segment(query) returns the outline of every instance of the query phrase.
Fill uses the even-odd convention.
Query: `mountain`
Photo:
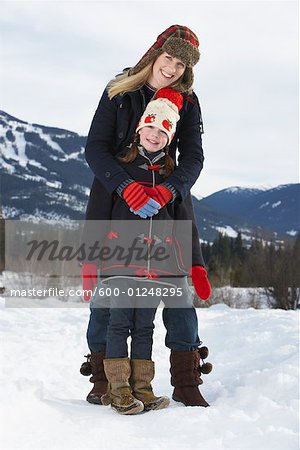
[[[86,138],[67,130],[28,123],[11,116],[0,110],[0,140],[1,152],[0,163],[2,168],[1,187],[3,212],[4,218],[44,219],[63,220],[83,218],[89,190],[92,180],[92,175],[85,161],[84,154],[84,149]]]
[[[201,200],[194,199],[195,212],[200,230],[203,230],[206,239],[211,240],[216,236],[216,232],[221,231],[225,232],[231,236],[235,236],[239,230],[243,232],[244,239],[250,238],[254,233],[267,238],[282,239],[289,237],[295,237],[300,228],[300,184],[286,184],[270,189],[259,189],[234,187],[222,190],[211,195]]]
[[[84,157],[84,150],[86,138],[68,130],[27,123],[0,110],[0,142],[1,150],[0,161],[2,174],[1,178],[2,210],[5,219],[52,220],[67,221],[71,219],[83,219],[89,192],[93,177]],[[255,235],[276,239],[293,238],[299,230],[299,214],[300,184],[287,184],[271,189],[260,189],[235,187],[222,190],[200,200],[193,198],[197,221],[202,239],[213,242],[219,231],[235,237],[238,231],[242,230],[244,241]]]

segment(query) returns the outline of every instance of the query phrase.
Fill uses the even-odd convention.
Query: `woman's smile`
[[[151,74],[147,82],[152,86],[157,89],[168,86],[178,80],[183,74],[185,70],[186,66],[181,60],[168,54],[165,52],[158,56],[153,65]]]

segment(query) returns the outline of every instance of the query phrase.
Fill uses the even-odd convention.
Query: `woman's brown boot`
[[[208,407],[209,405],[200,392],[198,386],[203,383],[202,379],[200,377],[201,370],[200,363],[201,356],[198,350],[192,351],[172,351],[170,358],[171,366],[170,370],[171,376],[171,383],[174,388],[172,397],[174,401],[181,402],[186,406],[197,406]]]
[[[107,392],[108,382],[105,374],[104,369],[103,361],[105,357],[105,352],[98,352],[87,355],[87,362],[82,364],[80,372],[84,375],[92,375],[89,381],[94,384],[92,389],[87,396],[86,400],[90,403],[95,404],[102,405],[101,397]]]
[[[153,380],[155,372],[154,366],[154,362],[150,360],[143,360],[131,359],[131,374],[130,383],[134,396],[139,400],[143,402],[145,411],[161,409],[165,408],[169,405],[170,401],[168,397],[162,396],[158,397],[154,395],[151,384],[152,379]]]

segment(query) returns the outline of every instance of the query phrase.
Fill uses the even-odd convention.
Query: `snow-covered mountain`
[[[15,118],[0,110],[0,142],[1,150],[0,163],[2,167],[1,187],[3,214],[5,218],[41,218],[45,219],[82,218],[85,210],[88,194],[92,179],[92,175],[84,159],[84,149],[86,138],[75,133],[67,130],[31,124]]]
[[[0,145],[1,149],[0,160],[2,175],[1,179],[2,209],[4,218],[15,218],[35,220],[56,220],[83,219],[93,175],[84,159],[84,149],[86,138],[68,130],[27,123],[0,110]],[[235,187],[222,190],[200,200],[193,198],[197,220],[199,226],[201,238],[208,241],[214,240],[219,230],[234,237],[241,229],[245,239],[260,234],[268,238],[277,238],[294,237],[299,229],[300,191],[300,184],[289,184],[270,189],[260,189]]]
[[[245,188],[235,187],[222,190],[211,195],[201,200],[194,199],[194,205],[199,227],[207,239],[211,240],[215,235],[216,231],[222,231],[232,236],[236,236],[238,230],[242,231],[245,239],[255,234],[268,238],[278,238],[295,237],[300,228],[300,184],[286,184],[270,189]]]

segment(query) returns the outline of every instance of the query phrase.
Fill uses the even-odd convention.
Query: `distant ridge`
[[[85,211],[93,176],[85,160],[84,153],[86,138],[68,130],[29,123],[14,117],[4,111],[0,111],[1,180],[2,210],[4,218],[12,219],[68,221],[72,219],[84,219]],[[271,188],[241,187],[235,186],[221,190],[201,199],[193,198],[196,216],[201,238],[212,243],[220,231],[234,237],[240,229],[245,240],[260,235],[269,239],[294,239],[300,227],[300,184],[286,184]]]

